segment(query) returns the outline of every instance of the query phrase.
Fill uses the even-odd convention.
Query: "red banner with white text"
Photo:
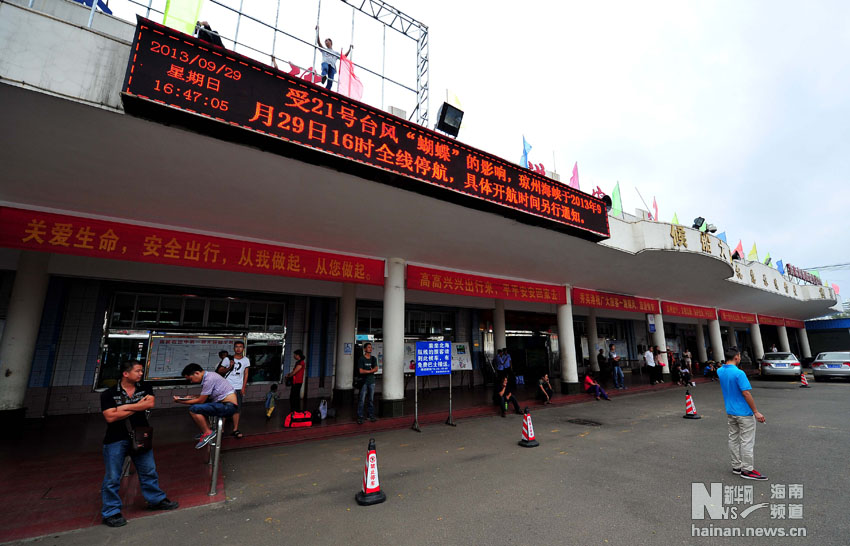
[[[796,328],[800,329],[804,329],[805,325],[804,321],[797,320],[791,319],[786,319],[784,320],[786,328],[787,327]]]
[[[718,313],[720,320],[730,322],[752,324],[756,324],[756,315],[751,313],[746,313],[724,310],[718,310]]]
[[[411,265],[407,265],[407,289],[471,296],[557,304],[566,304],[566,288],[562,286],[535,283],[468,274]]]
[[[674,316],[712,320],[716,320],[717,314],[714,308],[663,301],[661,303],[662,314],[666,316]]]
[[[658,300],[601,292],[579,288],[572,288],[572,301],[573,305],[577,305],[598,308],[643,313],[647,313],[656,314],[660,313],[660,309]]]
[[[785,326],[785,319],[777,317],[770,316],[758,314],[758,318],[759,324],[763,325],[780,326]]]
[[[130,224],[0,206],[0,247],[139,262],[333,281],[377,285],[384,284],[384,262],[379,260],[224,238]]]

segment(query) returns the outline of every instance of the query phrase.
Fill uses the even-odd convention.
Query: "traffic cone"
[[[518,443],[518,445],[529,448],[538,446],[539,444],[535,437],[531,416],[528,412],[528,407],[526,407],[523,418],[522,439]]]
[[[701,416],[698,415],[695,409],[695,406],[692,397],[688,391],[686,391],[686,413],[682,418],[691,419],[701,419]]]
[[[805,371],[801,371],[801,383],[800,388],[809,388],[809,385],[806,376]]]
[[[361,491],[356,494],[355,498],[357,503],[362,506],[367,506],[381,503],[386,500],[386,496],[380,487],[379,481],[375,441],[372,437],[369,441],[367,457],[365,465]]]

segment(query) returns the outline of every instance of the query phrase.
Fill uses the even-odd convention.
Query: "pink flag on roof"
[[[577,162],[576,162],[573,169],[571,178],[570,179],[569,186],[576,189],[580,189],[579,184],[579,178],[577,166]]]
[[[832,283],[831,285],[836,295],[837,295],[840,293],[839,286],[838,284]]]
[[[653,197],[654,219],[656,221],[658,221],[659,218],[658,213],[658,208],[657,203],[655,197]]]
[[[341,58],[339,74],[338,92],[354,100],[361,100],[363,93],[363,84],[354,73],[354,66],[350,59],[341,53]]]
[[[743,259],[744,255],[743,246],[742,247],[742,242],[740,239],[739,242],[737,246],[734,251],[738,253],[741,259]]]

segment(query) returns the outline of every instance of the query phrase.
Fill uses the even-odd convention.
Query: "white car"
[[[794,354],[787,352],[771,352],[765,354],[760,365],[761,376],[792,376],[799,379],[802,372],[801,364],[798,358]]]
[[[850,351],[831,351],[818,354],[812,363],[814,378],[817,381],[827,380],[834,377],[850,377]]]

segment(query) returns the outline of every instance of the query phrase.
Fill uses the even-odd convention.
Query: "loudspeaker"
[[[606,195],[605,194],[602,198],[603,203],[604,203],[606,208],[606,212],[610,212],[610,211],[612,207],[612,200],[610,196]]]

